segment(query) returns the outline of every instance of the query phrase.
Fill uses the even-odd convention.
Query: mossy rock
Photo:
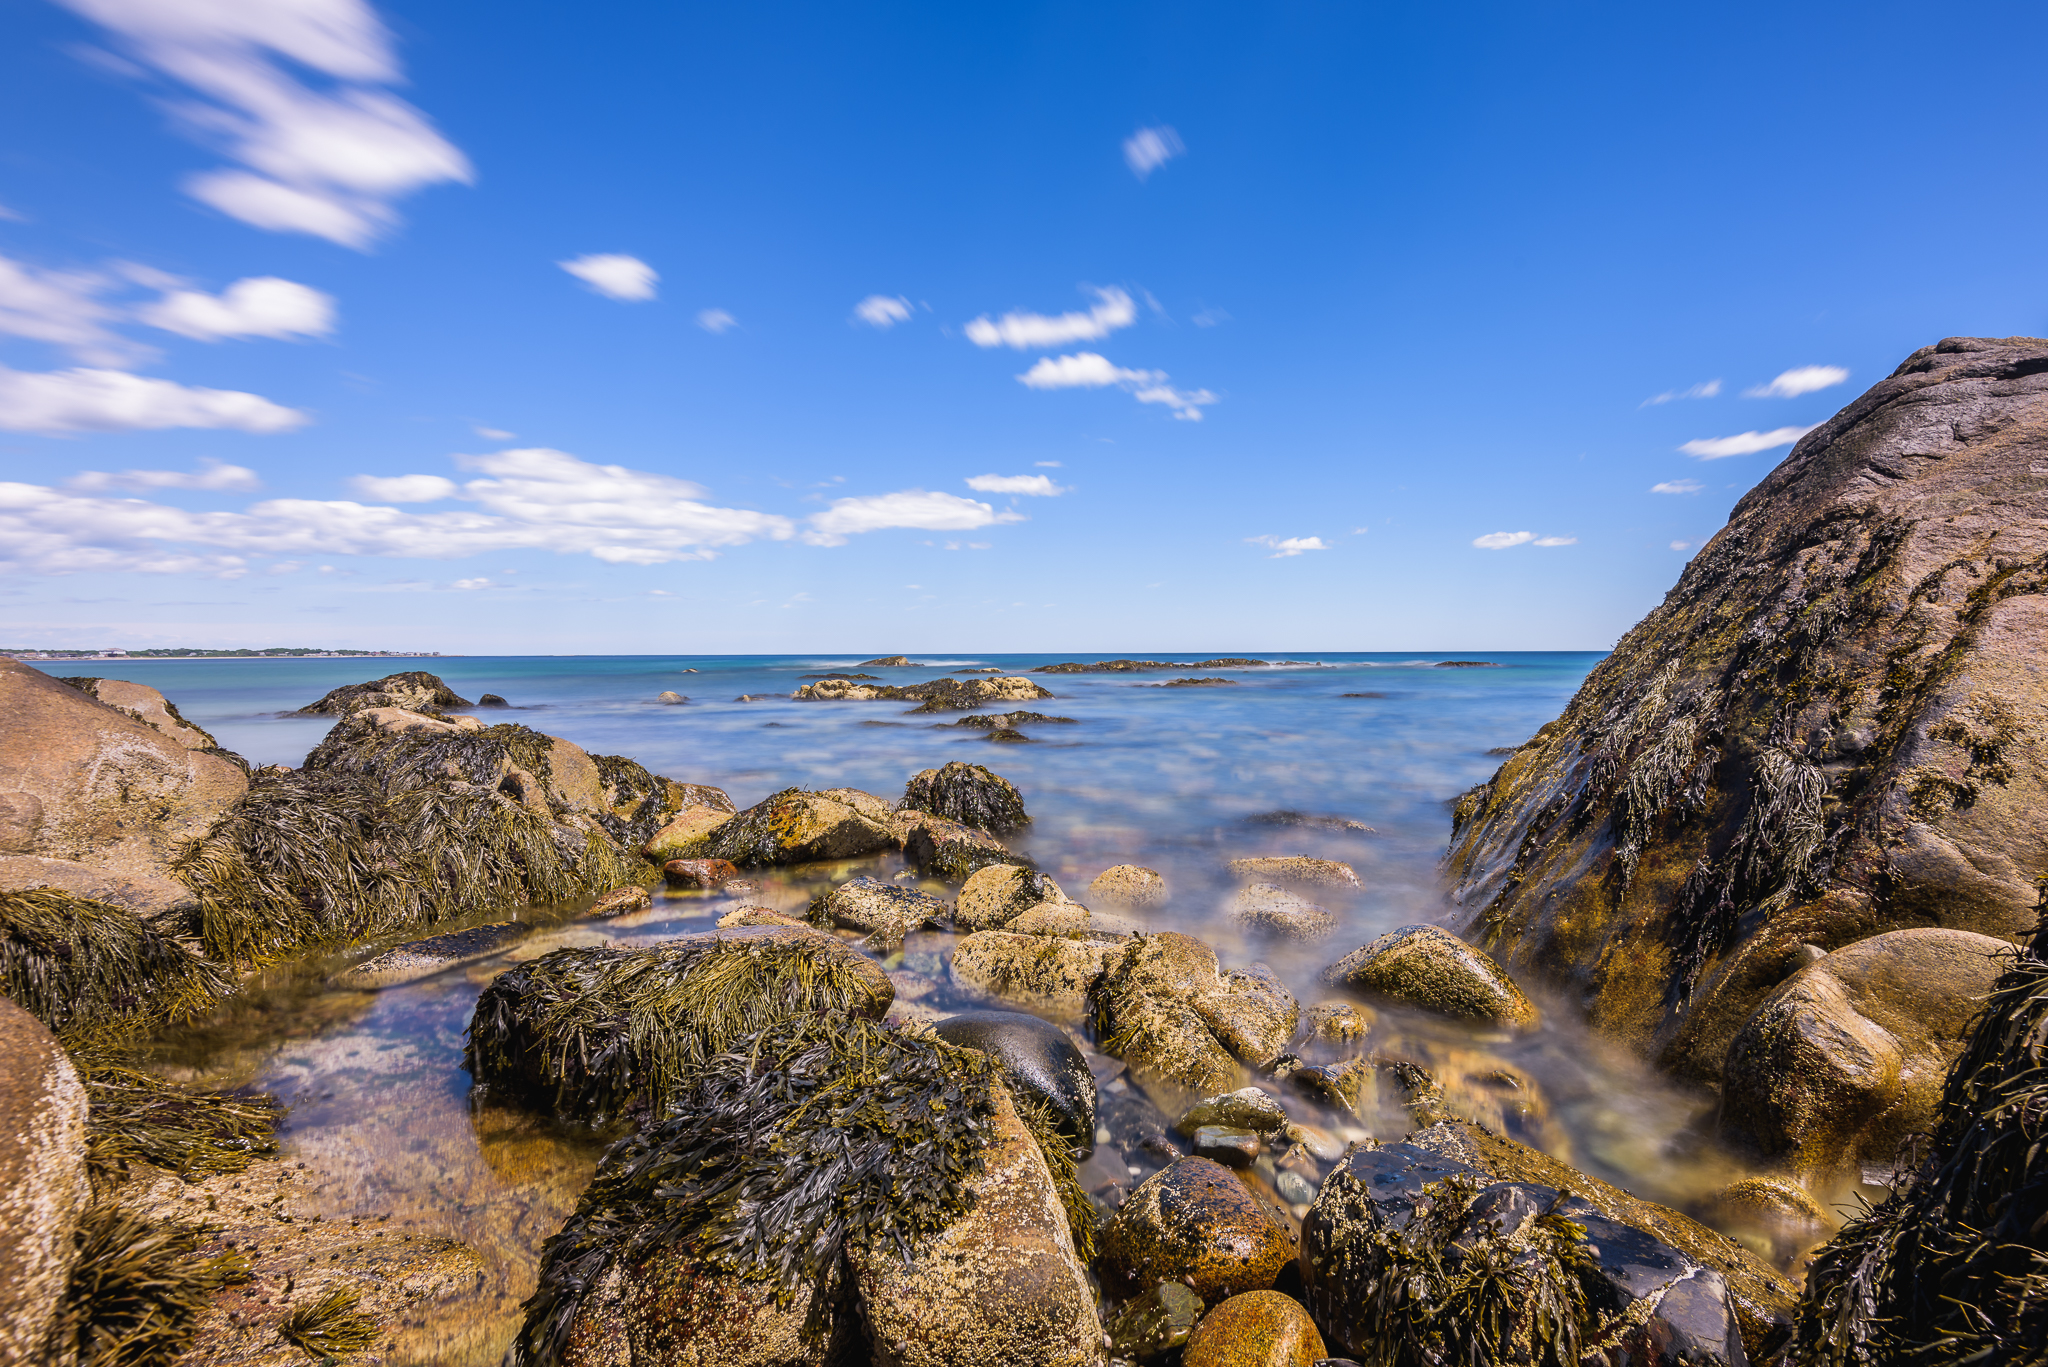
[[[900,838],[905,857],[920,873],[961,884],[980,870],[997,865],[1031,866],[1029,858],[1011,851],[989,833],[949,819],[921,812],[899,812],[893,825]]]
[[[983,931],[964,936],[956,943],[950,963],[951,978],[956,988],[972,996],[1026,1006],[1069,1019],[1078,1019],[1087,1012],[1092,994],[1116,948],[1110,944],[1000,931]]]
[[[1155,870],[1135,865],[1118,865],[1104,870],[1091,881],[1087,894],[1091,902],[1136,909],[1143,909],[1161,905],[1169,899],[1170,890],[1164,877]]]
[[[114,1038],[204,1016],[239,987],[234,978],[218,964],[199,957],[164,929],[127,909],[46,889],[0,893],[0,990],[52,1030],[71,1038]]]
[[[298,710],[297,715],[344,715],[363,708],[376,707],[396,707],[416,711],[472,706],[437,677],[426,670],[395,673],[373,681],[343,686],[332,690],[317,701]]]
[[[1065,902],[1067,898],[1056,882],[1048,876],[1023,866],[1008,864],[992,864],[975,871],[967,877],[956,900],[954,922],[959,931],[970,932],[1005,928],[1023,912],[1044,902]]]
[[[1162,1281],[1181,1281],[1212,1307],[1242,1292],[1267,1289],[1295,1256],[1295,1241],[1229,1169],[1209,1159],[1190,1157],[1177,1160],[1136,1188],[1101,1233],[1097,1269],[1107,1285],[1127,1295]]]
[[[1332,964],[1323,974],[1324,982],[1418,1009],[1517,1030],[1533,1029],[1540,1019],[1536,1007],[1490,957],[1437,926],[1409,924],[1389,932]]]
[[[908,780],[901,806],[907,810],[923,811],[1001,836],[1020,830],[1031,823],[1020,793],[1010,782],[983,766],[956,761],[935,769],[921,771]]]
[[[1324,1341],[1303,1305],[1291,1297],[1276,1291],[1253,1291],[1234,1296],[1208,1313],[1187,1340],[1181,1367],[1313,1367],[1328,1355]]]
[[[783,790],[737,814],[716,829],[697,854],[726,859],[743,868],[766,865],[781,865],[857,857],[896,846],[899,836],[887,825],[863,815],[852,806],[795,787]]]

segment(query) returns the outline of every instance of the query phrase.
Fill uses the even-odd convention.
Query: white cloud
[[[1535,539],[1532,544],[1538,547],[1560,547],[1573,545],[1577,543],[1578,538],[1561,536],[1548,536]]]
[[[1479,549],[1500,550],[1533,542],[1536,538],[1533,532],[1519,531],[1517,532],[1497,532],[1483,535],[1474,539],[1471,544]]]
[[[911,317],[911,309],[907,298],[884,296],[877,294],[864,298],[855,306],[854,313],[857,318],[873,327],[886,330],[898,323],[908,321]]]
[[[140,377],[111,370],[82,368],[52,372],[17,372],[0,365],[0,430],[52,433],[180,428],[232,429],[258,433],[283,432],[310,422],[310,415],[250,393],[186,386],[165,380]]]
[[[459,488],[453,481],[440,476],[419,474],[388,477],[356,475],[348,482],[351,488],[365,497],[380,503],[411,503],[430,502],[455,497]]]
[[[1317,536],[1281,538],[1270,535],[1262,535],[1246,538],[1248,543],[1262,545],[1273,549],[1273,554],[1268,558],[1286,558],[1300,555],[1305,552],[1332,549]]]
[[[1041,390],[1073,388],[1099,388],[1114,385],[1138,385],[1166,379],[1164,372],[1119,368],[1099,353],[1081,352],[1062,356],[1042,358],[1017,379],[1028,387]]]
[[[558,266],[582,281],[596,293],[621,302],[641,302],[655,299],[659,275],[654,269],[636,257],[622,254],[590,254],[558,262]]]
[[[737,326],[737,319],[730,313],[722,309],[707,309],[698,313],[696,320],[700,327],[716,335],[720,335]]]
[[[1042,460],[1033,462],[1035,467],[1044,468],[1062,468],[1063,462],[1056,460]]]
[[[474,425],[472,429],[475,434],[490,440],[510,440],[515,438],[516,434],[511,431],[478,425]]]
[[[100,365],[130,365],[138,359],[142,349],[104,326],[120,316],[116,309],[96,298],[113,284],[106,277],[86,272],[44,271],[0,255],[0,333],[59,346],[83,362]]]
[[[1716,379],[1696,384],[1682,390],[1666,391],[1643,401],[1639,408],[1667,403],[1678,400],[1713,398],[1719,395],[1722,388],[1722,380]]]
[[[1069,490],[1056,484],[1050,477],[1042,475],[1005,475],[985,474],[967,478],[965,482],[970,488],[984,493],[1035,496],[1057,496]]]
[[[1020,513],[995,511],[992,505],[946,493],[912,489],[887,494],[842,498],[809,519],[812,527],[802,538],[813,545],[828,546],[843,544],[849,535],[890,528],[908,528],[938,531],[964,531],[994,524],[1025,520]]]
[[[1710,460],[1745,455],[1793,444],[1820,424],[1807,426],[1787,426],[1763,432],[1753,430],[1729,437],[1691,440],[1677,448],[1680,452],[1704,460]]]
[[[1140,129],[1122,143],[1126,163],[1142,182],[1151,172],[1185,150],[1183,143],[1173,128],[1162,125]]]
[[[460,579],[453,581],[452,587],[458,590],[471,591],[491,587],[492,581],[486,577]]]
[[[1650,487],[1650,493],[1677,495],[1682,494],[1695,494],[1701,492],[1705,486],[1700,482],[1686,477],[1674,480],[1660,482]]]
[[[238,280],[217,296],[191,290],[175,290],[137,311],[137,317],[146,324],[198,340],[213,341],[225,338],[258,337],[283,339],[329,335],[335,326],[334,299],[305,285],[275,277],[257,277]]]
[[[1000,320],[992,321],[984,314],[964,326],[967,339],[984,348],[1006,345],[1014,349],[1047,348],[1075,341],[1099,339],[1136,321],[1136,308],[1130,296],[1122,288],[1094,289],[1097,305],[1087,312],[1070,312],[1055,316],[1016,311],[1005,314]]]
[[[1811,365],[1787,370],[1767,384],[1746,390],[1745,397],[1773,397],[1792,398],[1838,385],[1847,381],[1851,375],[1847,369],[1835,366]]]
[[[1198,421],[1203,417],[1199,407],[1218,403],[1218,397],[1206,388],[1184,392],[1162,382],[1134,389],[1134,395],[1140,403],[1164,404],[1172,406],[1176,419]]]
[[[134,469],[118,472],[85,471],[68,481],[68,487],[82,491],[101,492],[116,490],[178,489],[235,492],[254,492],[263,486],[255,471],[211,458],[201,458],[198,469],[190,472]]]
[[[386,28],[364,0],[267,0],[259,4],[223,3],[219,0],[63,0],[66,4],[111,31],[129,54],[194,91],[198,97],[170,106],[193,135],[220,146],[245,169],[219,169],[189,178],[184,188],[196,198],[257,228],[307,233],[364,250],[398,221],[392,202],[429,184],[473,181],[471,164],[420,111],[382,89],[403,79]],[[333,80],[319,90],[299,79],[293,68],[307,68]]]

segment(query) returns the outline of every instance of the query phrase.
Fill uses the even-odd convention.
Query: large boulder
[[[20,662],[0,658],[0,890],[53,887],[75,896],[113,902],[150,917],[183,911],[194,904],[194,894],[170,872],[172,863],[188,843],[201,835],[247,790],[248,778],[240,764],[185,742]]]
[[[0,998],[0,1055],[8,1060],[0,1075],[0,1361],[15,1363],[46,1362],[47,1340],[75,1258],[73,1235],[90,1195],[86,1166],[87,1095],[63,1049],[40,1022],[6,998]]]
[[[853,858],[893,847],[900,841],[895,829],[861,814],[856,808],[817,793],[790,787],[731,817],[711,833],[704,849],[695,853],[729,860],[740,867],[793,864],[824,860]]]
[[[1971,1025],[2014,952],[2009,942],[1960,930],[1917,928],[1876,935],[1820,958],[1775,990],[1738,1034],[1727,1058],[1721,1122],[1723,1136],[1796,1173],[1822,1176],[1850,1167],[1889,1170],[1906,1138],[1932,1131],[1947,1072],[1962,1051]]]
[[[926,812],[1001,836],[1021,829],[1030,823],[1021,795],[1010,782],[983,766],[954,761],[936,769],[920,771],[908,781],[900,806],[905,810]]]
[[[1043,903],[1065,903],[1066,895],[1052,878],[1029,868],[1012,864],[992,864],[976,870],[963,883],[955,905],[955,924],[958,929],[968,932],[1006,928],[1025,912]]]
[[[1352,952],[1324,970],[1323,981],[1371,996],[1439,1014],[1517,1030],[1535,1027],[1540,1017],[1534,1005],[1492,958],[1439,927],[1422,924],[1399,927]]]
[[[1171,1106],[1238,1087],[1242,1065],[1264,1066],[1283,1050],[1299,1023],[1299,1006],[1284,985],[1262,963],[1225,973],[1209,945],[1176,932],[1134,936],[1109,958],[1093,1000],[1106,1051],[1124,1059],[1136,1078]]]
[[[919,811],[898,811],[892,824],[907,860],[922,873],[954,882],[963,882],[979,870],[998,864],[1029,866],[1027,857],[1013,852],[987,832],[957,821]]]
[[[986,1053],[999,1064],[1010,1087],[1048,1107],[1060,1132],[1084,1158],[1093,1150],[1096,1140],[1097,1087],[1085,1055],[1062,1030],[1037,1016],[993,1009],[957,1013],[933,1027],[936,1035],[947,1042]]]
[[[214,754],[240,764],[240,758],[221,748],[211,734],[185,719],[172,702],[156,689],[128,681],[89,676],[85,677],[64,677],[59,680],[151,727],[188,749]]]
[[[1951,338],[1924,349],[1797,444],[1784,462],[1736,504],[1727,525],[1690,561],[1672,592],[1594,669],[1567,709],[1459,804],[1448,865],[1467,925],[1512,971],[1543,974],[1586,1003],[1595,1024],[1691,1079],[1718,1085],[1730,1042],[1774,989],[1809,962],[1808,944],[1826,953],[1886,931],[1934,925],[2012,940],[2031,931],[2048,862],[2048,749],[2037,743],[2048,720],[2048,456],[2048,340]]]
[[[1354,1148],[1323,1184],[1302,1226],[1301,1262],[1307,1307],[1335,1351],[1403,1359],[1427,1343],[1462,1357],[1478,1348],[1482,1308],[1504,1316],[1501,1337],[1482,1360],[1576,1361],[1592,1356],[1664,1367],[1744,1366],[1782,1331],[1796,1289],[1741,1246],[1670,1210],[1647,1203],[1525,1146],[1461,1122],[1444,1122],[1418,1132],[1401,1144]],[[1498,1301],[1474,1299],[1490,1282]],[[1491,1277],[1464,1277],[1481,1266],[1493,1268]],[[1390,1350],[1389,1333],[1412,1342]]]
[[[1134,1190],[1102,1232],[1097,1267],[1107,1286],[1126,1296],[1162,1281],[1181,1281],[1212,1307],[1242,1292],[1269,1289],[1297,1252],[1292,1234],[1264,1208],[1231,1170],[1207,1158],[1187,1157],[1173,1162]]]
[[[457,695],[438,677],[426,671],[402,671],[377,680],[339,687],[298,711],[297,715],[328,715],[343,716],[364,707],[392,707],[415,711],[472,706],[469,702]]]

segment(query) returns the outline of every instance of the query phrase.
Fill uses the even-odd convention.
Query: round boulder
[[[1965,1033],[2013,952],[2008,942],[1959,929],[1917,928],[1883,933],[1832,952],[1800,971],[1771,993],[1737,1035],[1728,1052],[1721,1126],[1724,1136],[1797,1174],[1827,1172],[1855,1165],[1890,1166],[1905,1136],[1931,1131],[1947,1072],[1963,1048]]]
[[[1088,895],[1091,902],[1134,909],[1142,909],[1160,905],[1169,899],[1169,888],[1163,876],[1154,870],[1140,866],[1127,864],[1110,867],[1096,876],[1089,886]]]
[[[923,811],[998,835],[1012,833],[1031,823],[1020,792],[1005,779],[983,766],[956,761],[935,769],[921,771],[908,780],[901,806],[906,809]]]
[[[1166,1280],[1181,1281],[1212,1306],[1244,1291],[1268,1289],[1295,1255],[1294,1240],[1228,1168],[1206,1158],[1184,1157],[1138,1186],[1101,1234],[1098,1267],[1106,1282],[1128,1293]]]
[[[1448,1016],[1480,1021],[1515,1030],[1532,1029],[1540,1020],[1537,1009],[1491,957],[1437,926],[1418,924],[1400,927],[1359,948],[1325,970],[1323,981],[1404,1005]]]
[[[1276,1291],[1255,1291],[1235,1296],[1215,1308],[1200,1322],[1188,1340],[1182,1357],[1183,1367],[1312,1367],[1328,1355],[1324,1342],[1304,1307],[1291,1297]]]
[[[956,929],[967,932],[1005,928],[1024,912],[1042,903],[1068,901],[1055,880],[1039,872],[1013,864],[993,864],[977,870],[967,877],[958,896],[954,916]]]
[[[1093,1152],[1096,1129],[1097,1092],[1095,1082],[1082,1051],[1056,1026],[1031,1014],[980,1009],[955,1015],[937,1025],[934,1032],[943,1040],[990,1055],[1002,1069],[1012,1088],[1049,1106],[1061,1133],[1074,1143],[1082,1157]]]

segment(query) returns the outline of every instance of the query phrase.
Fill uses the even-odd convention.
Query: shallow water
[[[1518,744],[1558,713],[1599,656],[1590,652],[1482,655],[1501,667],[1443,669],[1411,656],[1323,655],[1314,664],[1215,672],[1233,687],[1147,688],[1174,674],[1035,676],[1058,697],[1018,706],[1077,721],[1024,727],[1035,744],[999,744],[898,703],[733,702],[739,694],[788,694],[805,674],[856,668],[853,658],[556,657],[362,661],[89,661],[43,668],[133,679],[162,689],[187,717],[254,762],[297,764],[330,723],[276,715],[338,686],[411,666],[432,669],[466,697],[497,692],[518,710],[480,713],[567,737],[595,753],[627,754],[668,777],[723,786],[742,807],[786,786],[854,786],[894,798],[911,772],[957,758],[991,765],[1021,788],[1035,822],[1019,843],[1077,899],[1104,866],[1137,862],[1163,872],[1174,890],[1169,904],[1125,919],[1206,939],[1229,965],[1268,962],[1308,1005],[1329,995],[1315,980],[1323,965],[1385,930],[1446,912],[1436,867],[1449,834],[1449,802],[1499,766],[1490,749]],[[516,909],[549,927],[508,955],[379,994],[322,987],[335,962],[270,972],[216,1022],[165,1041],[164,1061],[189,1075],[270,1089],[292,1104],[285,1151],[347,1177],[325,1193],[335,1215],[388,1214],[471,1242],[493,1269],[473,1308],[480,1329],[458,1360],[494,1361],[517,1321],[517,1302],[531,1290],[539,1244],[571,1209],[602,1148],[601,1140],[470,1100],[461,1036],[478,991],[508,960],[599,937],[646,943],[706,927],[726,903],[700,894],[658,896],[655,910],[599,925],[573,923],[578,906]],[[1384,1011],[1367,1046],[1425,1062],[1476,1117],[1649,1198],[1690,1208],[1743,1170],[1698,1137],[1708,1101],[1673,1086],[1581,1027],[1568,1004],[1544,1000],[1546,1026],[1518,1041]],[[1342,928],[1318,948],[1246,942],[1228,918],[1225,859],[1256,854],[1309,854],[1351,862],[1365,884],[1357,894],[1317,893]],[[767,876],[752,901],[797,908],[834,878],[901,868],[894,856]],[[922,659],[918,668],[865,670],[897,684],[990,664],[1015,673],[1064,656]],[[1279,809],[1348,817],[1373,827],[1371,834],[1256,825],[1245,818]],[[946,936],[915,941],[905,966],[941,978]],[[1363,1123],[1382,1138],[1403,1128],[1391,1101]],[[1130,1154],[1133,1180],[1157,1166],[1155,1155]],[[653,702],[664,688],[688,694],[685,707]]]

